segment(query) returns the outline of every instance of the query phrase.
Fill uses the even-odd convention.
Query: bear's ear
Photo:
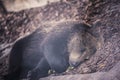
[[[75,24],[74,27],[75,30],[84,32],[85,31],[86,31],[91,28],[90,27],[90,26],[84,23],[77,23],[79,24]]]

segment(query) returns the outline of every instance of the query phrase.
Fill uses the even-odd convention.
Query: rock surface
[[[88,60],[75,69],[68,72],[63,73],[57,75],[67,75],[69,78],[69,75],[74,77],[75,74],[75,76],[79,76],[82,74],[80,73],[87,75],[85,74],[86,72],[88,76],[90,72],[92,76],[93,75],[98,73],[100,75],[104,74],[108,76],[104,77],[101,79],[99,80],[120,80],[119,77],[120,75],[116,72],[113,71],[118,71],[119,68],[114,68],[116,69],[112,70],[116,63],[117,64],[120,60],[120,0],[72,0],[67,0],[64,2],[60,3],[56,3],[45,6],[44,7],[25,10],[18,12],[12,12],[5,14],[0,4],[0,57],[4,54],[9,53],[9,49],[7,52],[7,49],[12,47],[12,45],[10,45],[14,43],[15,39],[16,40],[20,37],[25,35],[26,33],[30,33],[36,29],[42,25],[40,24],[51,22],[51,25],[55,24],[53,23],[61,20],[65,20],[64,21],[72,19],[73,20],[78,20],[81,22],[85,22],[89,24],[93,25],[91,29],[89,31],[96,37],[98,42],[99,42],[99,45],[96,52],[94,56],[92,56],[90,60]],[[1,75],[3,75],[7,73],[8,61],[8,55],[1,60],[0,61],[0,80],[1,80]],[[117,75],[116,79],[112,79],[112,75],[113,76]],[[58,80],[62,79],[60,77],[56,77],[59,79],[53,78],[57,80]],[[72,80],[74,79],[69,79]]]
[[[88,74],[81,74],[71,75],[57,76],[53,76],[45,78],[39,79],[42,80],[59,80],[57,79],[62,80],[120,80],[120,62],[118,62],[110,71],[106,72],[99,72]]]
[[[61,0],[3,0],[3,3],[7,11],[13,11],[17,12],[23,10],[32,8],[44,6],[48,4],[49,3],[60,1]]]

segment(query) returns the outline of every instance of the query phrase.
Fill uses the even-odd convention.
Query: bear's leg
[[[39,78],[48,76],[48,72],[50,69],[50,67],[46,59],[43,57],[38,64],[35,69],[31,71],[31,73],[30,80],[39,80]]]
[[[67,54],[69,54],[65,51],[63,51],[65,50],[61,48],[64,48],[61,44],[57,45],[54,43],[55,44],[47,43],[49,44],[44,44],[44,48],[43,51],[44,55],[50,66],[52,70],[54,70],[58,73],[60,73],[66,71],[69,65],[69,62]]]

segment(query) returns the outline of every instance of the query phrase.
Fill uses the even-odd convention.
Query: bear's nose
[[[80,63],[78,62],[70,62],[70,66],[72,67],[76,67],[79,66]]]

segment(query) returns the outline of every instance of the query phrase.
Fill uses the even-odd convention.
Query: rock
[[[120,67],[119,69],[120,65],[120,60],[110,71],[106,72],[99,72],[87,74],[81,74],[71,75],[57,76],[52,76],[40,79],[41,80],[120,80]]]
[[[21,10],[28,9],[36,7],[39,7],[47,5],[49,3],[60,1],[61,0],[3,0],[3,3],[7,11],[13,11],[17,12]]]

